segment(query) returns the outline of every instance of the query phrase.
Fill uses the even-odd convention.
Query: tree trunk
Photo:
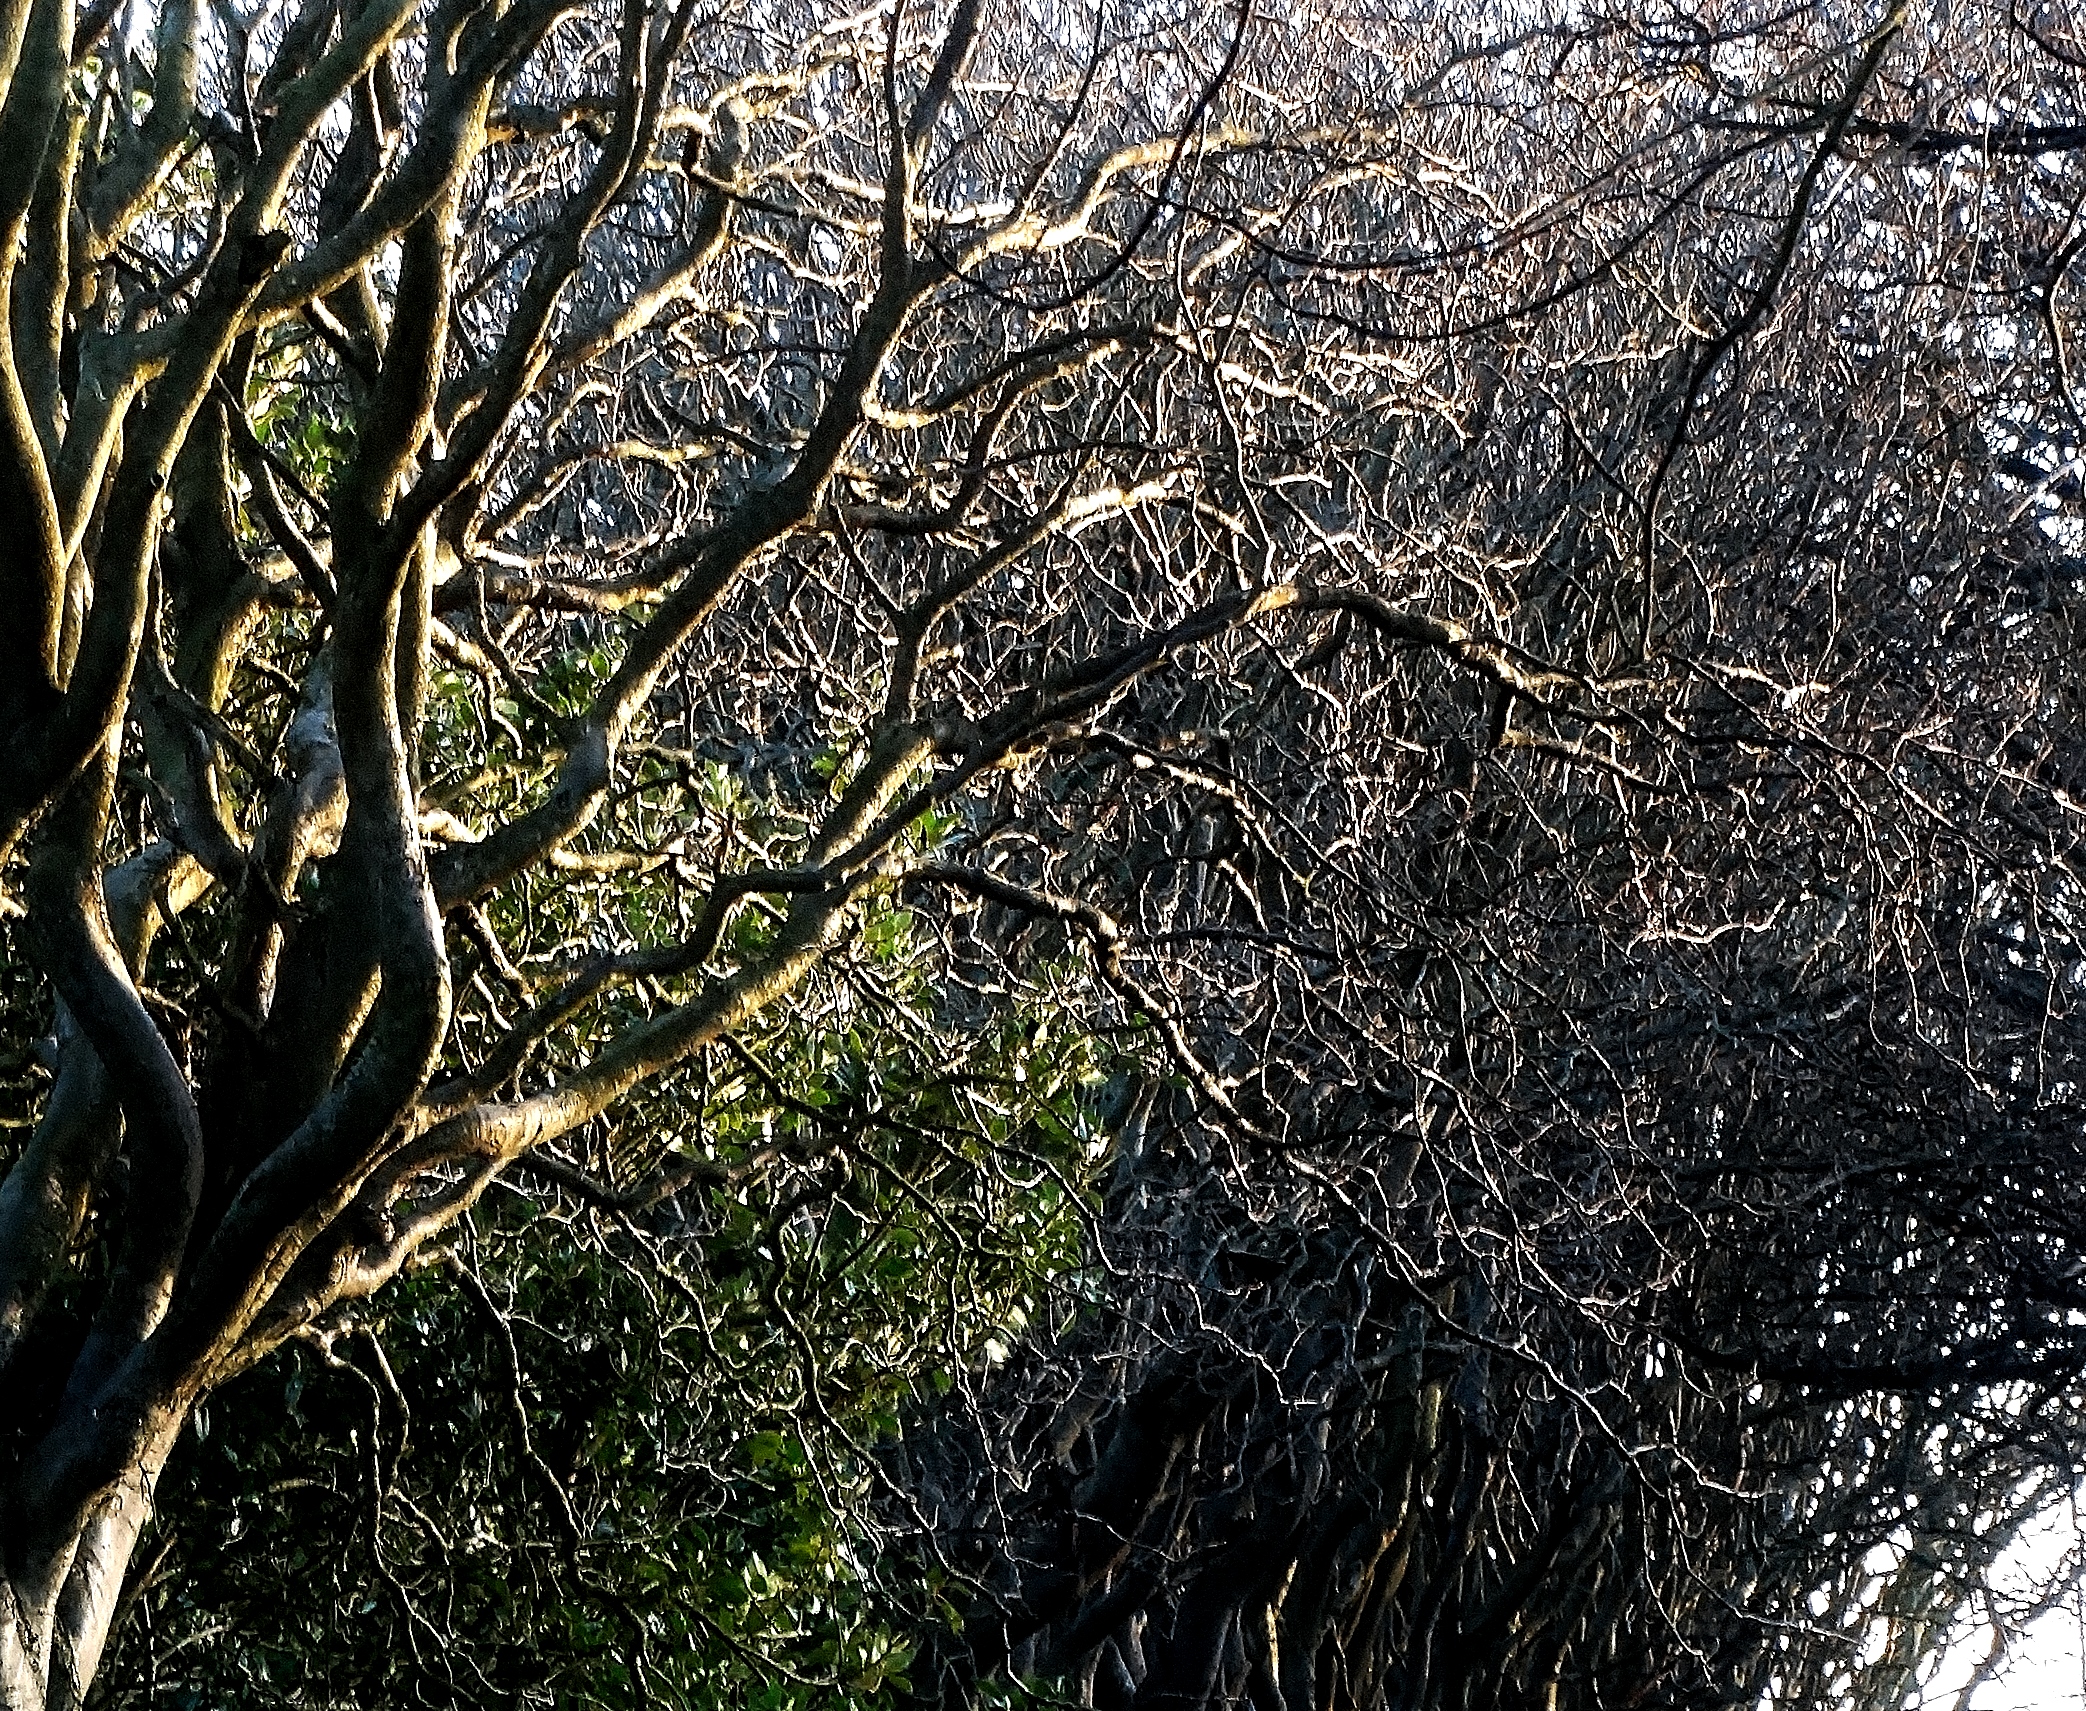
[[[0,1711],[78,1711],[94,1681],[118,1610],[138,1540],[151,1515],[153,1493],[179,1427],[179,1420],[161,1429],[127,1474],[105,1492],[79,1525],[51,1545],[10,1550],[10,1576],[0,1602]]]

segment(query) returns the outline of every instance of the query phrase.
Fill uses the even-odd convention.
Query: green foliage
[[[144,1548],[156,1565],[105,1674],[107,1706],[474,1705],[876,1708],[906,1693],[918,1610],[937,1593],[889,1574],[870,1514],[885,1456],[917,1409],[1002,1352],[1084,1250],[1099,1048],[1066,1022],[1065,974],[1047,969],[1005,1018],[959,1034],[928,1022],[932,968],[909,912],[886,902],[873,913],[861,956],[885,978],[879,1014],[829,1015],[824,1026],[781,1025],[650,1094],[591,1142],[598,1175],[623,1182],[684,1160],[697,1182],[650,1207],[619,1214],[510,1193],[488,1203],[459,1241],[359,1314],[225,1389],[198,1418],[162,1488],[163,1529]]]
[[[313,387],[300,355],[300,343],[284,341],[258,360],[255,375],[247,387],[247,400],[255,435],[290,469],[309,492],[324,494],[353,453],[355,434],[334,387]]]

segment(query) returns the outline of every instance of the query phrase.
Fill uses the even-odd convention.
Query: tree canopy
[[[694,0],[0,0],[0,580],[0,870],[9,1137],[0,1230],[0,1706],[584,1703],[1900,1707],[1948,1633],[1992,1614],[1986,1570],[2013,1530],[2080,1471],[2081,831],[2086,799],[2077,312],[2086,38],[2055,8],[1223,6],[994,0],[699,7]]]

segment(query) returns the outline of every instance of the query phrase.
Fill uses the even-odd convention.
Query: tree
[[[1304,1400],[1196,1380],[1214,1426],[1270,1446],[1255,1516],[1307,1500],[1294,1434],[1365,1418],[1344,1490],[1363,1529],[1398,1482],[1471,1481],[1503,1560],[1660,1562],[1651,1590],[1543,1643],[1597,1654],[1617,1634],[1728,1623],[1666,1574],[1700,1492],[1730,1487],[1710,1529],[1733,1562],[1760,1542],[1759,1612],[1857,1580],[1845,1516],[1912,1480],[1880,1457],[1855,1493],[1763,1522],[1760,1444],[1783,1479],[1873,1439],[1890,1391],[1929,1395],[1985,1449],[1922,1451],[1925,1413],[1890,1417],[1950,1515],[2007,1513],[2032,1440],[1992,1383],[2069,1382],[2068,1231],[2046,1211],[2076,1107],[2066,961],[2077,920],[2060,435],[2037,295],[1946,234],[1999,193],[1916,163],[1961,130],[1918,110],[1913,70],[1978,38],[1855,18],[1540,20],[1504,39],[1483,16],[1032,7],[673,9],[546,0],[98,10],[17,0],[4,15],[6,183],[8,592],[15,605],[0,774],[17,1038],[51,1031],[22,1088],[27,1137],[0,1193],[0,1363],[8,1373],[0,1704],[72,1705],[94,1676],[164,1467],[205,1398],[294,1339],[335,1360],[377,1291],[471,1276],[470,1219],[495,1184],[673,1219],[704,1253],[731,1192],[831,1197],[851,1140],[954,1120],[985,1167],[1022,1143],[964,1092],[1011,967],[1059,969],[1063,993],[1197,1107],[1169,1170],[1275,1244],[1197,1237],[1202,1273],[1159,1272],[1156,1318],[1104,1283],[1109,1236],[1071,1264],[1056,1337],[1093,1409],[1054,1457],[1180,1386],[1197,1301],[1241,1263],[1289,1280],[1213,1321],[1256,1385],[1288,1371],[1250,1320],[1325,1303],[1297,1374],[1379,1363]],[[1039,1519],[1002,1504],[1013,1541],[1070,1534],[1049,1609],[936,1654],[932,1687],[988,1681],[1054,1622],[1051,1659],[1093,1693],[1122,1631],[1181,1636],[1151,1694],[1230,1691],[1260,1588],[1197,1605],[1167,1565],[1244,1547],[1236,1501],[1155,1530],[1130,1591],[1078,1498]],[[979,1352],[960,1370],[980,1404],[890,1481],[1034,1466],[1022,1361]],[[786,1081],[712,1110],[702,1078],[847,1059],[925,1065],[836,1125]],[[1759,1681],[1765,1641],[1742,1621],[1661,1691]],[[1554,1490],[1509,1502],[1478,1474],[1500,1444],[1541,1440]],[[1506,1621],[1495,1584],[1431,1572],[1412,1583],[1437,1625],[1462,1601]],[[1627,1505],[1609,1489],[1641,1425],[1672,1475]],[[1905,1658],[1969,1582],[1906,1591]],[[500,1241],[553,1240],[532,1291],[555,1297],[557,1218],[516,1218]],[[2021,255],[2063,203],[2047,186],[2020,209]],[[1346,1575],[1354,1529],[1295,1550]],[[1851,1270],[1824,1240],[1846,1230],[1883,1245]],[[929,1515],[915,1546],[975,1579]],[[1842,1131],[1773,1118],[1792,1089]],[[1543,1684],[1527,1648],[1484,1691]],[[794,1111],[783,1150],[737,1119]]]
[[[3,1357],[14,1370],[0,1666],[10,1704],[70,1703],[92,1676],[154,1486],[184,1420],[211,1389],[395,1276],[512,1165],[727,1042],[809,981],[831,1005],[872,1002],[897,869],[970,885],[936,860],[968,826],[948,805],[1156,663],[1257,609],[1254,586],[1069,621],[1063,636],[991,662],[971,708],[933,683],[930,644],[1080,530],[1165,565],[1120,519],[1169,504],[1194,531],[1195,443],[1109,456],[1129,426],[1126,375],[1212,367],[1186,325],[1087,325],[1084,311],[1145,240],[1183,163],[1255,145],[1203,126],[1242,33],[1189,42],[1155,79],[1097,37],[1086,95],[1148,94],[1151,104],[1053,137],[1036,109],[1022,167],[995,173],[994,70],[973,68],[981,15],[776,18],[700,31],[694,11],[313,5],[293,15],[166,7],[148,57],[134,24],[46,0],[10,10],[10,157],[40,164],[10,180],[7,502],[15,609],[4,842],[20,861],[21,946],[56,1009],[50,1085],[4,1195]],[[888,603],[883,635],[824,621],[874,590]],[[931,360],[980,325],[998,338],[943,368]],[[711,679],[716,658],[766,666],[765,682]],[[911,573],[888,587],[862,544]]]
[[[2019,1518],[2078,1477],[2077,1223],[2064,1207],[2079,1134],[2078,543],[2067,465],[2077,446],[2063,353],[2074,165],[2004,116],[2057,101],[2044,84],[1976,80],[1985,19],[1822,72],[1704,37],[1668,45],[1734,106],[1705,117],[1774,151],[1722,176],[1718,212],[1666,203],[1631,231],[1629,271],[1560,262],[1574,312],[1485,328],[1484,295],[1455,340],[1465,415],[1320,455],[1381,485],[1327,508],[1363,542],[1389,540],[1371,585],[1402,575],[1513,619],[1523,661],[1577,667],[1578,681],[1481,699],[1424,652],[1398,672],[1322,645],[1232,726],[1228,780],[1256,803],[1332,804],[1306,898],[1240,897],[1231,930],[1258,948],[1192,989],[1247,1125],[1171,1108],[1118,1165],[1103,1315],[1069,1302],[1047,1338],[903,1451],[935,1520],[917,1548],[976,1577],[964,1622],[930,1661],[944,1703],[1034,1671],[1089,1705],[1903,1705]],[[1895,51],[1994,105],[2000,162],[1980,171],[1967,119],[1854,123],[1906,73]],[[1303,302],[1427,353],[1441,288],[1377,277]],[[1405,743],[1372,794],[1326,779],[1325,755],[1381,743],[1384,725]],[[1503,72],[1495,106],[1548,145],[1547,108]],[[1721,152],[1700,135],[1647,178],[1699,183]],[[1534,57],[1575,93],[1595,84],[1563,30]],[[1900,147],[1829,159],[1837,123]]]

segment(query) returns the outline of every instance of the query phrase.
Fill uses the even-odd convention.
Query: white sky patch
[[[1979,1623],[1952,1642],[1918,1702],[1921,1711],[2086,1711],[2086,1607],[2076,1576],[2067,1575],[2068,1559],[2075,1563],[2086,1539],[2082,1499],[2075,1495],[2070,1503],[2057,1505],[2022,1533],[1996,1564],[1993,1585],[2006,1604],[2018,1612],[2045,1602],[2062,1581],[2071,1580],[2041,1613],[2032,1617],[2015,1633],[1990,1677],[1964,1694],[1992,1650],[1991,1627]]]

